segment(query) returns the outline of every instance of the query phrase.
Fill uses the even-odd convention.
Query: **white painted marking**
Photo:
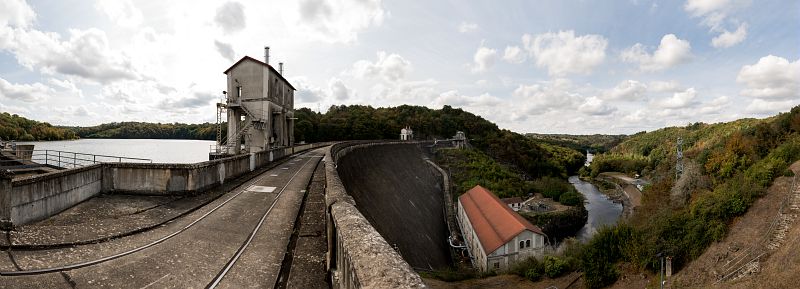
[[[284,170],[288,170],[290,168],[286,167],[284,167],[280,169]]]
[[[273,177],[277,177],[279,175],[277,174],[272,174],[269,176]]]
[[[247,188],[248,191],[256,192],[269,193],[274,192],[276,188],[277,187],[263,186],[259,186],[253,185]]]

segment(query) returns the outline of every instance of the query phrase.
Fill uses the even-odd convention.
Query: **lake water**
[[[588,210],[588,217],[587,222],[584,227],[580,229],[575,237],[583,242],[588,241],[597,231],[600,228],[605,225],[612,225],[616,223],[621,215],[623,209],[621,204],[612,202],[607,196],[603,194],[591,183],[583,181],[577,176],[571,176],[568,181],[586,198],[585,208]]]
[[[146,139],[78,139],[80,140],[58,141],[20,142],[22,144],[35,144],[34,150],[56,150],[92,154],[118,156],[135,158],[152,159],[154,163],[194,163],[207,161],[210,148],[216,141],[196,140]]]

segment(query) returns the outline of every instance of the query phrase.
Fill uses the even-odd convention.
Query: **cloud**
[[[794,101],[790,100],[782,101],[771,101],[760,99],[754,99],[745,109],[746,113],[747,112],[758,114],[774,114],[780,112],[784,112],[789,110],[798,104]]]
[[[465,33],[472,32],[478,29],[478,24],[474,23],[462,22],[459,26],[458,31],[461,33]]]
[[[359,78],[382,78],[388,81],[397,81],[403,79],[412,69],[411,63],[398,54],[388,54],[382,50],[377,53],[377,59],[374,63],[366,60],[360,60],[353,64],[352,73],[353,75]]]
[[[475,73],[485,72],[493,66],[496,60],[497,56],[497,50],[489,48],[484,46],[484,44],[482,41],[481,45],[476,52],[473,57],[473,65],[471,71]]]
[[[211,93],[201,92],[196,92],[188,97],[178,99],[174,100],[170,99],[165,99],[159,107],[167,110],[184,109],[193,109],[203,107],[211,107],[211,102],[218,97]]]
[[[678,91],[683,90],[679,82],[672,80],[670,81],[651,81],[647,86],[648,90],[654,92],[674,92]]]
[[[737,44],[741,42],[746,38],[747,34],[747,26],[746,22],[739,25],[736,31],[732,32],[725,30],[719,35],[713,38],[711,42],[713,47],[720,48],[727,48]]]
[[[524,108],[525,113],[538,115],[553,110],[560,109],[574,106],[580,99],[580,94],[573,92],[573,88],[571,82],[566,79],[555,79],[555,80],[538,84],[528,85],[521,85],[513,91],[512,96],[517,97],[516,101],[519,101],[518,106]]]
[[[504,102],[500,99],[487,93],[476,96],[470,96],[464,95],[455,90],[451,90],[442,93],[430,103],[434,107],[441,107],[445,105],[449,105],[455,107],[490,107],[499,105]]]
[[[64,91],[66,91],[72,94],[81,98],[83,98],[84,97],[83,92],[75,83],[69,80],[61,80],[53,78],[51,78],[48,82],[54,86],[59,88]]]
[[[698,112],[703,115],[715,114],[719,114],[724,108],[728,106],[730,101],[729,97],[725,96],[719,96],[710,101],[703,103],[700,107]]]
[[[602,63],[605,57],[605,50],[608,44],[607,39],[602,36],[590,34],[576,37],[574,31],[570,30],[556,33],[546,33],[533,36],[528,34],[523,35],[523,39],[524,47],[536,61],[537,66],[543,68],[547,68],[550,75],[561,76],[573,73],[587,74],[591,73],[592,69]]]
[[[641,71],[657,71],[666,69],[687,62],[692,58],[690,41],[679,39],[673,34],[667,34],[662,37],[660,44],[656,50],[651,54],[647,52],[645,47],[641,43],[637,43],[633,46],[625,50],[621,54],[622,60],[626,62],[638,63]]]
[[[382,6],[382,0],[300,0],[294,1],[296,14],[287,12],[286,16],[290,18],[288,22],[292,22],[308,36],[321,41],[333,43],[341,42],[346,43],[354,42],[361,31],[373,26],[380,26],[388,15]]]
[[[108,83],[114,81],[128,79],[140,79],[141,75],[133,66],[130,57],[119,51],[111,49],[104,31],[94,28],[85,30],[69,29],[70,37],[68,41],[61,41],[58,34],[41,32],[36,30],[13,29],[10,35],[11,41],[6,43],[0,42],[0,48],[11,51],[15,56],[19,64],[30,69],[38,68],[43,74],[52,74],[59,73],[65,75],[76,76],[99,83]]]
[[[142,21],[142,14],[140,10],[134,6],[130,0],[100,0],[96,2],[96,8],[108,16],[108,18],[123,27],[135,27],[140,25]]]
[[[756,64],[750,65],[744,65],[739,72],[737,78],[738,83],[745,85],[746,88],[739,93],[744,96],[767,100],[782,100],[800,97],[800,59],[794,62],[790,62],[785,58],[769,55],[761,58]]]
[[[673,93],[673,96],[666,99],[654,102],[657,107],[668,109],[673,109],[686,108],[697,104],[696,99],[697,93],[694,88],[688,88],[687,90]]]
[[[246,19],[244,11],[244,6],[238,2],[228,2],[220,6],[216,11],[216,15],[214,19],[215,23],[221,27],[225,33],[234,33],[243,30],[246,26]]]
[[[0,78],[0,97],[27,102],[37,102],[45,99],[54,92],[51,88],[41,83],[25,84],[13,84],[2,78]]]
[[[611,107],[607,105],[599,98],[593,96],[586,99],[585,102],[578,107],[578,110],[583,113],[590,115],[600,116],[601,115],[607,115],[612,113],[617,110],[615,107]]]
[[[322,100],[326,97],[326,92],[322,89],[318,87],[311,85],[306,77],[300,76],[302,77],[295,77],[291,79],[291,83],[295,86],[297,90],[295,93],[296,103],[313,103],[318,102]]]
[[[521,48],[517,46],[507,46],[504,51],[503,59],[508,62],[510,63],[517,64],[523,63],[525,61],[526,57]]]
[[[346,100],[354,95],[353,91],[348,87],[346,85],[341,79],[335,77],[330,79],[328,84],[329,86],[330,96],[339,101]]]
[[[214,42],[217,52],[224,58],[230,61],[235,61],[235,53],[231,45],[227,43],[225,43],[215,40]]]
[[[0,2],[0,28],[7,26],[25,28],[29,26],[36,19],[36,14],[30,6],[23,0],[5,0]]]
[[[632,80],[626,80],[621,82],[615,87],[604,92],[600,97],[601,98],[607,100],[626,100],[630,101],[634,100],[638,100],[642,98],[647,90],[648,86],[638,81]]]
[[[719,48],[727,48],[742,42],[746,37],[747,23],[736,21],[737,20],[730,21],[729,16],[737,10],[741,9],[750,5],[751,0],[688,0],[684,6],[684,10],[694,17],[703,19],[700,23],[710,28],[710,32],[720,33],[719,35],[713,38],[711,42],[712,46]],[[731,32],[724,27],[731,23],[739,25],[735,32]]]

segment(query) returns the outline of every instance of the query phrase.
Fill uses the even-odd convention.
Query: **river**
[[[210,148],[215,142],[203,140],[146,139],[80,139],[78,140],[56,141],[22,142],[18,142],[21,144],[35,144],[34,150],[56,150],[92,154],[118,156],[135,158],[152,159],[154,163],[194,163],[207,161]]]
[[[612,202],[607,196],[602,193],[591,183],[583,181],[577,176],[573,176],[569,178],[569,182],[583,195],[586,200],[585,207],[588,212],[588,216],[587,223],[576,233],[576,238],[583,242],[587,241],[596,233],[598,229],[605,225],[611,225],[615,224],[621,215],[623,208],[621,204]]]

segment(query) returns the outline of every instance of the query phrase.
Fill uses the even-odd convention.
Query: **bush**
[[[533,282],[539,281],[541,278],[541,272],[540,272],[536,269],[532,268],[525,272],[525,278]]]
[[[559,202],[564,205],[571,206],[576,206],[582,203],[583,200],[581,195],[580,194],[576,192],[571,191],[569,192],[563,193],[559,198]]]
[[[566,271],[567,267],[567,262],[563,260],[556,257],[550,256],[545,256],[544,261],[544,270],[545,274],[550,278],[555,278],[561,276]]]

